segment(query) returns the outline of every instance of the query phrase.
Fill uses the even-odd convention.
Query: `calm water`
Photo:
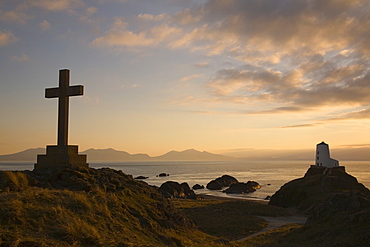
[[[148,184],[158,186],[167,181],[187,182],[191,186],[198,183],[205,186],[210,181],[225,174],[231,175],[241,182],[245,182],[252,180],[261,184],[262,188],[253,193],[245,195],[234,196],[232,197],[264,199],[266,196],[271,195],[287,182],[303,176],[312,162],[308,161],[237,161],[224,161],[220,162],[136,162],[90,163],[90,167],[96,168],[107,167],[123,171],[124,173],[133,175],[134,177],[141,175],[149,177],[145,180]],[[346,171],[357,178],[359,182],[370,188],[370,161],[358,162],[344,161],[340,164],[346,166]],[[0,170],[33,170],[33,163],[7,162],[0,162]],[[211,191],[204,189],[195,192],[199,194],[205,194],[221,196],[230,196],[218,191]],[[171,175],[167,177],[155,177],[160,173],[166,173]]]

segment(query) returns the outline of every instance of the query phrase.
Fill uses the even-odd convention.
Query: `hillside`
[[[0,155],[0,161],[21,161],[36,162],[37,153],[38,154],[46,153],[45,152],[45,148],[31,148],[17,153],[4,155]]]
[[[152,187],[143,182],[135,181],[132,177],[121,172],[106,168],[104,169],[63,169],[49,170],[42,172],[0,172],[0,230],[0,246],[102,246],[217,246],[216,238],[199,231],[195,224],[180,211],[175,209],[172,203],[167,200]]]

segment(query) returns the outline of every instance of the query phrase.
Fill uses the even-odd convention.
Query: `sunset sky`
[[[370,147],[370,0],[91,0],[1,0],[0,8],[0,154],[16,153],[25,149],[55,145],[57,141],[57,99],[45,99],[44,88],[57,87],[59,69],[71,69],[71,85],[85,85],[85,95],[70,98],[70,132],[69,143],[79,145],[80,151],[90,148],[112,148],[129,152],[159,155],[171,150],[197,149],[218,153],[256,149],[314,149],[317,143],[324,141],[335,147]]]

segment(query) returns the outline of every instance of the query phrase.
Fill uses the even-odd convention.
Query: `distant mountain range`
[[[190,149],[183,151],[171,151],[163,155],[152,157],[147,154],[137,153],[139,154],[129,154],[128,152],[115,150],[111,148],[106,149],[89,149],[79,153],[87,154],[88,162],[105,161],[187,161],[220,161],[243,160],[305,160],[314,162],[314,149],[288,150],[248,149],[225,153],[225,155],[215,154],[204,151],[203,152],[192,149]],[[361,147],[359,148],[339,148],[331,150],[332,157],[340,161],[370,161],[370,147]],[[45,154],[45,148],[33,148],[17,153],[5,155],[0,155],[0,161],[15,161],[36,162],[37,154]]]
[[[87,154],[88,162],[99,161],[218,161],[235,160],[234,157],[225,156],[211,153],[204,151],[203,152],[192,149],[185,150],[180,152],[176,151],[171,151],[165,154],[160,156],[152,157],[146,154],[130,154],[124,151],[118,151],[111,148],[106,149],[89,149],[79,153],[83,154]],[[24,151],[12,154],[4,155],[0,155],[0,161],[15,161],[36,162],[37,154],[45,154],[45,148],[35,148],[31,149],[28,149]]]
[[[29,161],[36,162],[37,153],[38,154],[45,154],[45,148],[33,148],[31,149],[27,149],[27,150],[12,154],[4,155],[0,155],[0,161]]]

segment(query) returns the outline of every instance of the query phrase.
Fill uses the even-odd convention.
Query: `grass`
[[[176,199],[171,201],[175,204],[175,207],[182,210],[188,217],[196,222],[205,233],[229,240],[236,240],[245,237],[261,230],[267,226],[268,222],[256,216],[289,216],[289,213],[285,209],[267,205],[266,203],[243,200],[190,200]]]
[[[0,172],[0,247],[11,246],[46,247],[51,246],[60,247],[83,246],[101,247],[148,246],[248,246],[254,247],[325,246],[370,246],[369,220],[370,216],[370,199],[356,194],[349,197],[340,195],[334,197],[318,211],[318,219],[304,226],[292,224],[286,225],[240,242],[233,241],[255,233],[266,227],[267,222],[257,216],[289,216],[287,209],[267,205],[267,202],[242,200],[192,200],[176,199],[169,201],[159,194],[156,189],[129,177],[120,176],[108,170],[98,171],[91,171],[95,178],[88,173],[82,173],[84,181],[91,180],[91,184],[107,175],[110,180],[103,180],[108,187],[111,179],[118,179],[116,190],[108,192],[104,186],[89,186],[93,189],[88,192],[63,189],[49,189],[34,187],[38,183],[20,172]],[[311,185],[312,181],[308,181],[306,186]],[[225,239],[231,242],[219,241]]]
[[[6,191],[20,191],[29,188],[29,179],[26,174],[22,172],[2,171],[0,177],[0,182],[5,183],[2,187],[6,188]],[[2,191],[0,188],[0,192]]]

